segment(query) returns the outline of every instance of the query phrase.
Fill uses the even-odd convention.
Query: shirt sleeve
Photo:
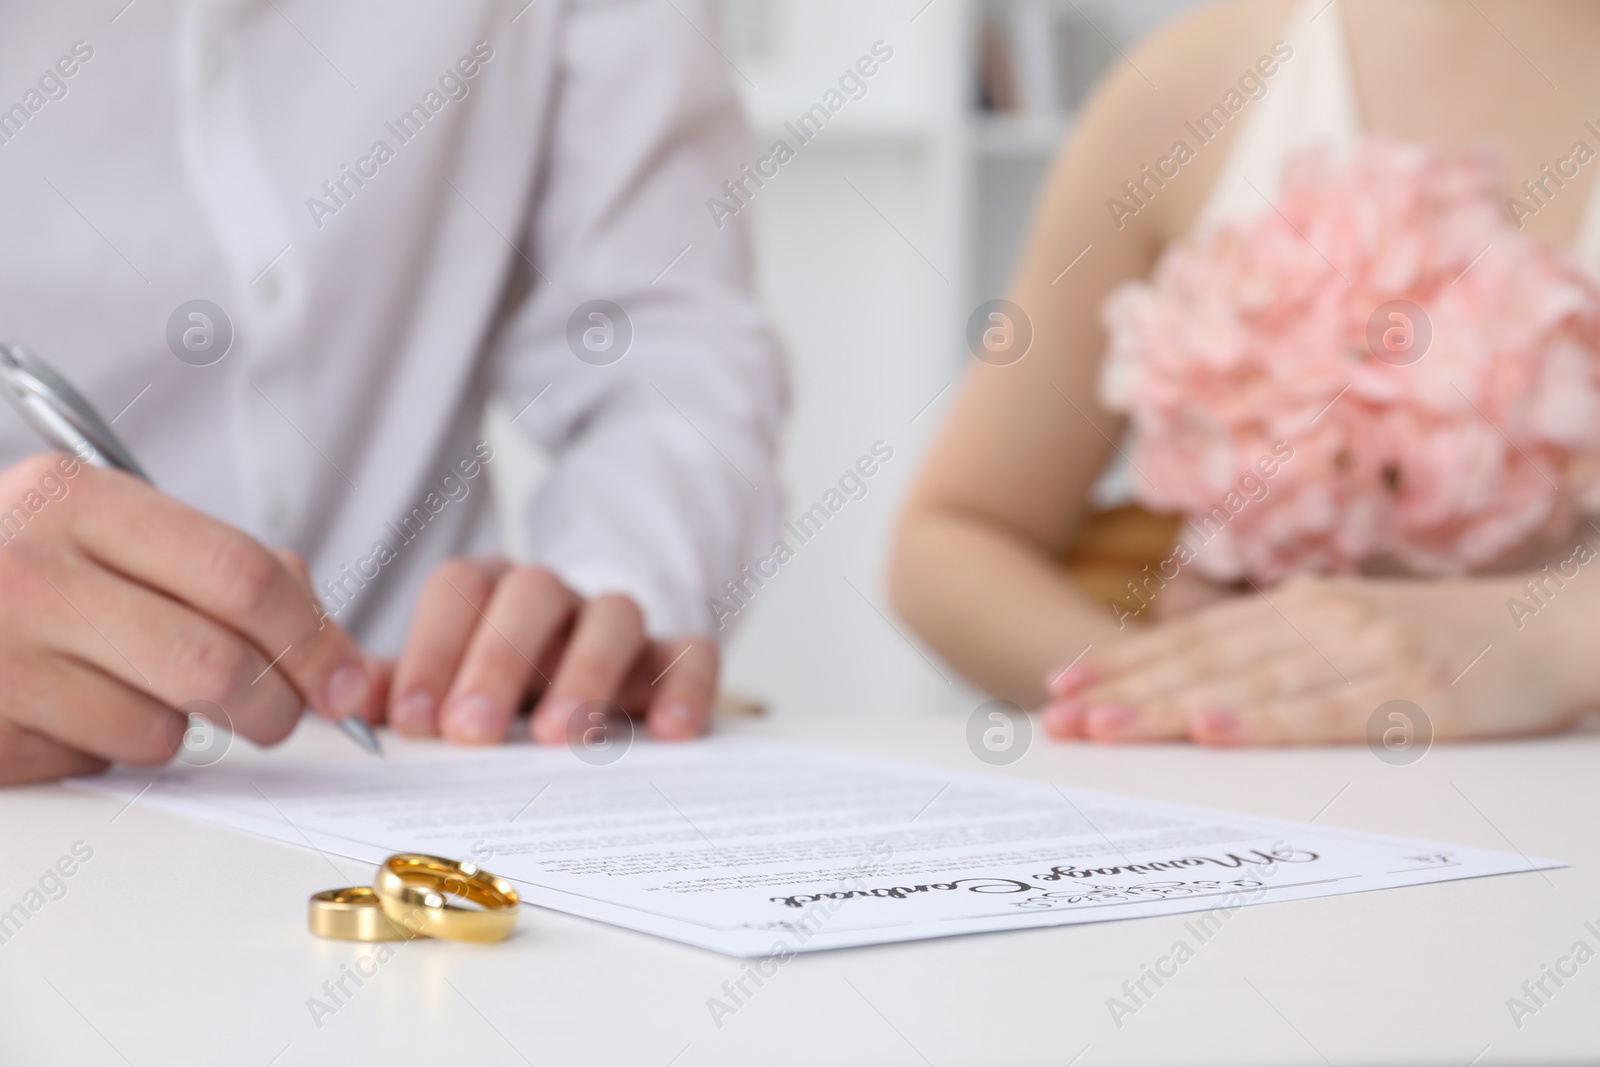
[[[708,4],[695,0],[591,0],[568,7],[557,49],[559,67],[542,177],[532,204],[521,264],[532,284],[496,343],[491,386],[517,414],[515,425],[551,456],[552,468],[525,517],[530,554],[582,595],[623,592],[639,603],[651,635],[719,632],[709,601],[773,540],[780,506],[777,454],[787,388],[782,354],[753,291],[745,216],[723,188],[751,159],[727,63],[711,44]]]

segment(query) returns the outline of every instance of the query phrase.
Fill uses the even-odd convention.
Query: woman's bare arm
[[[1109,610],[1078,592],[1058,563],[1086,512],[1089,491],[1124,429],[1095,399],[1104,338],[1099,309],[1108,291],[1125,280],[1147,276],[1166,241],[1192,224],[1245,114],[1205,146],[1183,127],[1217,101],[1279,36],[1289,7],[1280,0],[1248,0],[1205,9],[1167,26],[1111,72],[1084,109],[1073,136],[1049,176],[1010,293],[1034,326],[1033,346],[1022,360],[1004,367],[975,362],[951,418],[936,440],[900,520],[891,573],[891,594],[899,611],[933,647],[981,688],[1031,707],[1045,699],[1044,677],[1090,644],[1117,640],[1118,627]],[[1168,155],[1181,137],[1196,154],[1149,196],[1136,214],[1115,219],[1106,204],[1114,196],[1132,204],[1122,186]]]

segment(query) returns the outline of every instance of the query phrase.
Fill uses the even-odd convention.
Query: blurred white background
[[[789,519],[813,504],[880,439],[895,450],[862,499],[848,504],[754,597],[727,646],[726,689],[758,698],[776,715],[826,710],[865,714],[886,710],[965,714],[985,699],[911,637],[889,606],[884,589],[886,554],[898,506],[971,358],[964,342],[965,322],[978,303],[1002,295],[1040,179],[1071,125],[1071,114],[1097,75],[1148,30],[1193,0],[719,0],[720,28],[708,27],[707,61],[725,65],[744,102],[752,136],[752,162],[778,138],[798,145],[783,123],[795,121],[879,40],[893,49],[861,99],[852,100],[751,199],[761,290],[790,355],[793,397],[784,464]],[[538,460],[524,455],[517,483],[499,487],[510,496],[528,491]]]

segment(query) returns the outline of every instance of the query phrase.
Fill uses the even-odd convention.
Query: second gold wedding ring
[[[382,911],[379,900],[370,887],[349,887],[321,892],[311,897],[309,903],[309,927],[312,933],[323,938],[366,942],[377,941],[408,940],[417,935],[394,922]]]
[[[372,888],[386,917],[416,934],[457,941],[492,942],[502,940],[512,932],[518,918],[520,898],[510,883],[471,864],[423,854],[398,854],[389,857],[379,868]],[[480,907],[471,908],[449,903],[448,896],[461,897]]]

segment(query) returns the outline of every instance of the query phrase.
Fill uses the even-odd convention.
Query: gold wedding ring
[[[385,914],[375,893],[368,887],[349,887],[321,892],[312,896],[308,902],[309,926],[312,933],[323,938],[354,941],[379,941],[408,940],[416,936],[412,931],[394,922]]]
[[[509,936],[516,924],[521,899],[509,882],[470,863],[419,854],[391,855],[379,868],[372,888],[386,917],[415,934],[458,941],[495,942]],[[447,902],[453,894],[480,906],[481,910],[464,907]]]

